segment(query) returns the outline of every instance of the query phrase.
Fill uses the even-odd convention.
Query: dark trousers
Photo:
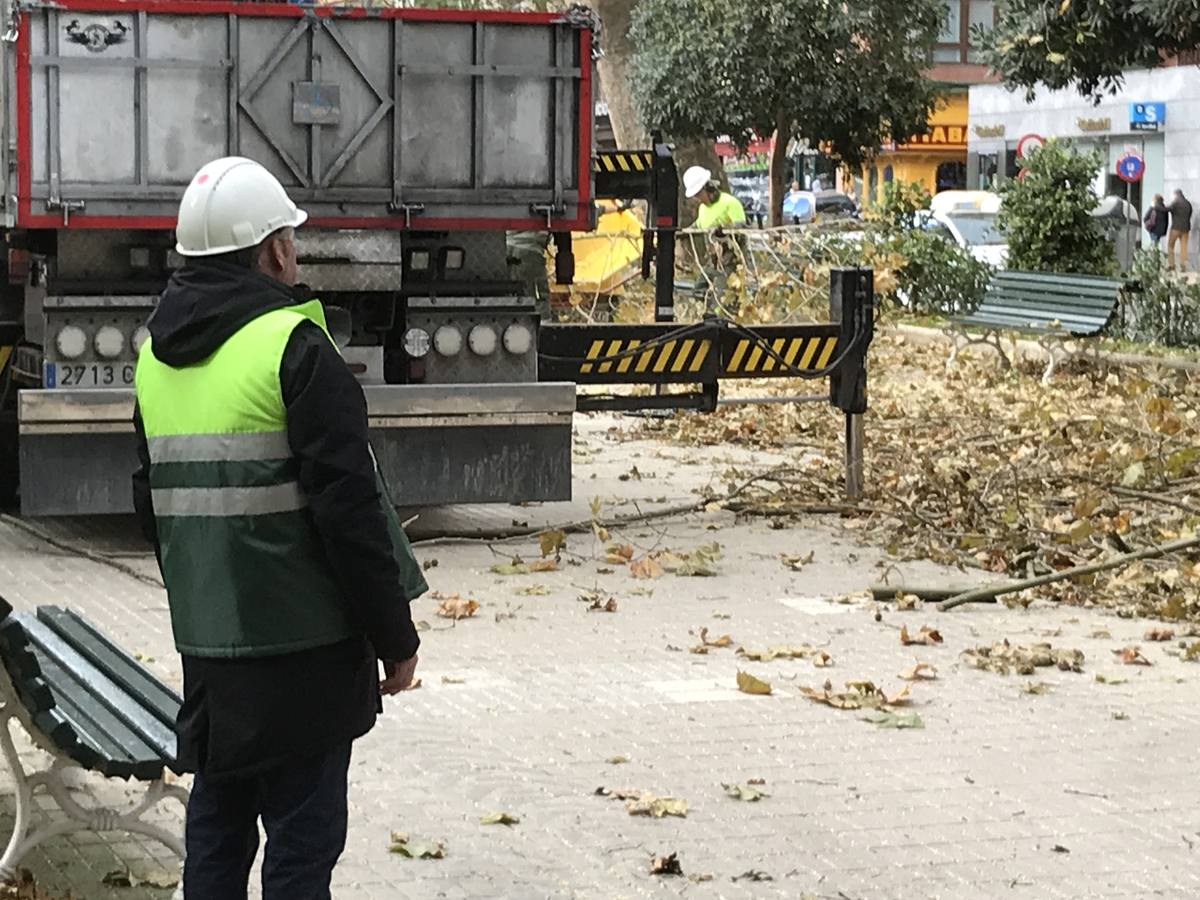
[[[352,747],[349,742],[318,756],[289,763],[248,778],[211,780],[197,774],[187,810],[185,842],[184,891],[185,900],[246,900],[248,876],[260,842],[257,821],[260,815],[267,838],[262,869],[263,900],[330,900],[330,879],[335,865],[345,846],[347,827],[347,773]]]

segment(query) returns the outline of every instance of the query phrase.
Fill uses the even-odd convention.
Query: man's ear
[[[279,272],[283,271],[287,263],[287,253],[284,241],[277,237],[271,237],[268,242],[268,250],[270,265],[273,272]]]

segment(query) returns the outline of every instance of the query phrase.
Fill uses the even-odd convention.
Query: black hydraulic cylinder
[[[840,363],[830,377],[830,403],[847,413],[860,414],[867,410],[867,387],[866,356],[873,334],[874,312],[873,269],[839,268],[831,270],[830,293],[830,318],[839,328],[837,351]]]

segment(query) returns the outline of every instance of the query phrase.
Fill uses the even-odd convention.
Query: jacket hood
[[[154,356],[165,364],[176,367],[197,363],[208,357],[244,325],[266,312],[299,303],[297,290],[260,273],[228,262],[191,261],[173,273],[155,311],[148,322]]]

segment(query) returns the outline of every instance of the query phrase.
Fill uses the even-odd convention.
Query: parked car
[[[995,268],[1003,268],[1007,255],[1007,239],[996,225],[996,217],[1000,207],[1000,197],[994,193],[982,191],[944,191],[934,196],[929,209],[918,211],[915,225],[925,230],[941,234],[970,252],[973,257]]]
[[[1000,195],[983,191],[946,191],[933,196],[930,209],[919,211],[915,220],[918,227],[941,234],[966,249],[977,259],[995,268],[1003,268],[1007,261],[1008,246],[1007,237],[995,224],[1001,203]],[[1113,245],[1113,252],[1120,266],[1125,269],[1131,264],[1134,251],[1141,244],[1140,218],[1135,207],[1123,198],[1108,196],[1100,199],[1092,214],[1099,222]]]

